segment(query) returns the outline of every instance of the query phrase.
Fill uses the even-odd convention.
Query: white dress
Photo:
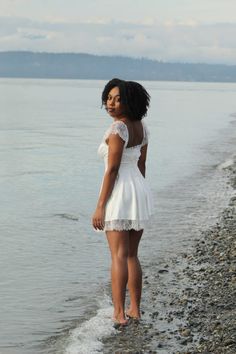
[[[103,158],[105,163],[105,169],[107,168],[108,156],[108,147],[106,140],[110,134],[118,134],[125,142],[119,170],[112,192],[107,202],[105,210],[105,224],[104,231],[108,231],[115,230],[119,231],[124,230],[139,230],[144,229],[150,217],[153,213],[153,202],[151,192],[145,179],[141,173],[137,165],[141,152],[141,147],[148,143],[148,136],[149,134],[146,126],[142,121],[143,129],[143,139],[142,144],[126,148],[129,140],[129,133],[126,124],[121,121],[115,121],[106,132],[98,149],[99,156]]]

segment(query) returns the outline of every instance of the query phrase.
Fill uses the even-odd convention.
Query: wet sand
[[[144,275],[143,284],[145,296],[143,298],[142,306],[143,310],[142,319],[139,323],[131,320],[128,327],[116,331],[115,335],[104,340],[103,354],[114,353],[118,354],[132,353],[193,354],[197,353],[236,354],[236,222],[236,195],[229,202],[228,206],[219,216],[217,223],[209,229],[202,232],[199,238],[193,241],[191,247],[184,252],[169,259],[163,259],[144,266]],[[226,167],[229,175],[229,183],[236,190],[236,158],[234,164]]]

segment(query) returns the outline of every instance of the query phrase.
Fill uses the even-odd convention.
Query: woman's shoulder
[[[124,141],[128,141],[128,137],[129,135],[127,126],[124,121],[118,120],[113,122],[110,128],[112,134],[118,134]]]
[[[147,124],[145,120],[143,118],[141,121],[142,125],[145,130],[148,130]]]
[[[116,127],[118,129],[124,129],[126,128],[127,130],[127,124],[122,120],[118,120],[114,121],[111,125],[111,127]]]
[[[108,130],[108,135],[113,134],[118,134],[122,139],[123,140],[127,143],[128,142],[129,134],[127,126],[124,121],[119,120],[115,120],[110,126]]]
[[[148,144],[149,139],[150,135],[150,132],[148,128],[145,120],[143,118],[141,121],[143,128],[143,140],[142,145],[144,145]]]

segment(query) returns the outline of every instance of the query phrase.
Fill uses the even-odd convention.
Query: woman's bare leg
[[[128,263],[127,261],[129,249],[129,231],[107,231],[106,233],[111,253],[112,262],[111,271],[112,294],[114,309],[114,314],[113,316],[115,320],[122,324],[128,323],[125,317],[125,297],[126,289],[128,278]]]
[[[138,257],[138,248],[139,244],[143,231],[144,230],[137,231],[131,230],[129,234],[129,244],[128,267],[128,286],[130,297],[130,307],[126,312],[130,317],[139,318],[141,317],[140,310],[140,305],[142,289],[142,271],[140,263]]]

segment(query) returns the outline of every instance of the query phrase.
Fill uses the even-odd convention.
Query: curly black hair
[[[114,87],[118,87],[120,94],[120,100],[124,107],[124,114],[131,120],[141,120],[147,113],[150,101],[150,96],[144,87],[140,84],[134,81],[127,81],[116,78],[114,78],[106,84],[102,93],[102,105],[106,105],[109,93]]]

